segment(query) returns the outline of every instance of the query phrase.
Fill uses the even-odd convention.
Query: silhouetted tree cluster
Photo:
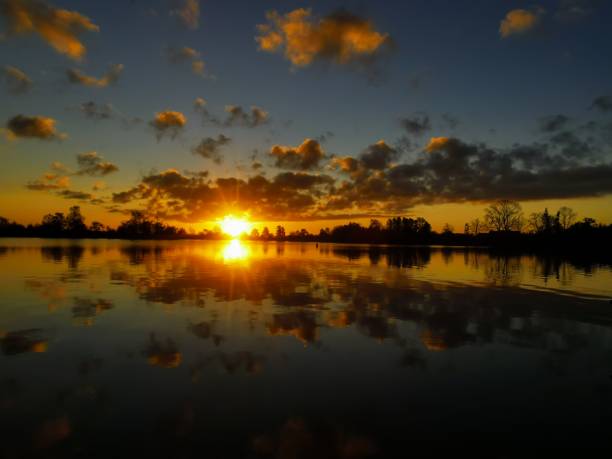
[[[139,211],[132,211],[132,215],[130,219],[121,223],[116,230],[118,236],[122,238],[134,239],[143,238],[152,239],[159,238],[164,238],[171,239],[187,235],[184,229],[165,224],[158,220],[151,220],[143,213]]]
[[[490,205],[485,211],[484,221],[477,219],[465,224],[464,233],[464,238],[466,245],[480,244],[484,245],[505,246],[544,250],[551,248],[567,251],[578,251],[585,248],[594,248],[599,250],[608,251],[612,241],[612,225],[599,224],[592,218],[587,218],[577,221],[577,214],[573,209],[563,206],[555,213],[550,213],[547,208],[540,212],[531,213],[529,217],[525,220],[520,203],[515,201],[501,200]]]
[[[322,228],[316,235],[303,228],[289,233],[279,224],[272,233],[267,226],[259,232],[256,228],[244,238],[259,241],[279,241],[425,245],[437,244],[442,245],[486,246],[525,250],[545,250],[549,249],[578,252],[584,249],[610,251],[612,247],[612,225],[600,224],[590,217],[577,221],[577,213],[566,206],[551,214],[546,208],[541,212],[534,212],[526,219],[519,203],[515,201],[501,200],[487,206],[483,219],[475,218],[464,225],[463,233],[456,233],[450,224],[446,223],[440,233],[433,231],[430,224],[423,218],[394,217],[387,220],[385,224],[373,218],[367,227],[353,221],[331,228]],[[166,224],[139,211],[133,211],[130,218],[114,229],[94,220],[88,227],[79,206],[72,206],[66,214],[59,212],[45,215],[40,224],[24,226],[0,216],[0,237],[89,238],[156,239],[202,239],[219,240],[227,238],[218,226],[210,230],[188,233],[182,228]]]

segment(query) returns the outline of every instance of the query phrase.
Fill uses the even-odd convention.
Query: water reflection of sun
[[[249,255],[249,251],[247,247],[238,239],[234,239],[230,241],[223,247],[222,254],[224,261],[236,261],[243,260],[247,259]]]

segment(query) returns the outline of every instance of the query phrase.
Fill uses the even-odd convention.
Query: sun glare
[[[222,252],[222,256],[225,261],[234,261],[243,260],[248,258],[249,252],[246,246],[243,245],[239,239],[233,239],[227,243]]]
[[[228,215],[223,218],[220,223],[221,230],[226,234],[234,238],[238,237],[242,234],[247,233],[251,230],[252,224],[247,220],[243,218],[238,218]]]

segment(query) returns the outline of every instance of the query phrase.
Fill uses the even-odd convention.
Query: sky
[[[525,213],[570,206],[582,217],[612,223],[612,28],[612,3],[601,0],[554,0],[535,2],[503,0],[313,1],[309,2],[252,0],[236,1],[190,0],[130,1],[0,0],[0,158],[0,215],[24,223],[39,222],[44,214],[79,205],[87,219],[116,225],[136,209],[173,224],[201,230],[228,214],[246,216],[261,225],[284,224],[288,230],[303,228],[313,231],[350,221],[366,222],[396,215],[423,216],[438,230],[448,222],[458,231],[496,199],[520,200]]]

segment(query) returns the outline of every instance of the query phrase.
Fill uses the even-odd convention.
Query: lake
[[[482,457],[523,457],[535,448],[609,448],[612,423],[612,274],[611,265],[562,258],[496,254],[484,249],[355,246],[326,244],[224,242],[0,239],[0,457],[229,457],[320,458],[409,457],[424,450],[430,455],[465,452]]]

